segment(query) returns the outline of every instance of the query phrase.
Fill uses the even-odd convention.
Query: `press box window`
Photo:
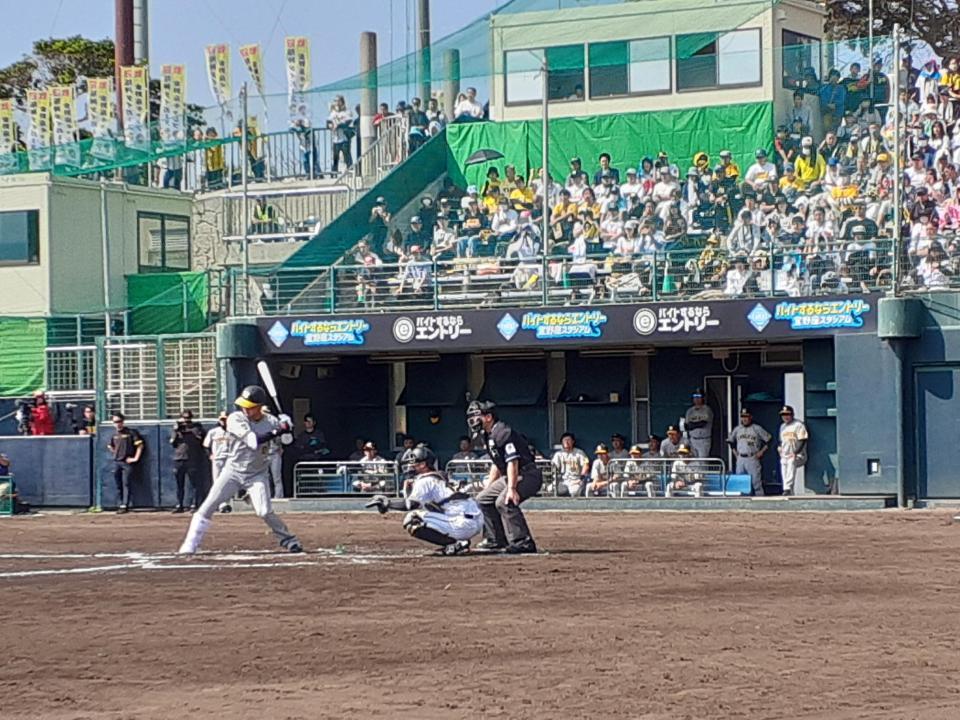
[[[7,265],[39,264],[39,210],[24,210],[21,211],[0,212],[0,266]]]
[[[786,30],[782,30],[782,47],[783,87],[793,90],[803,87],[803,79],[811,69],[816,80],[822,79],[821,54],[821,41],[817,38]]]
[[[505,55],[506,100],[507,104],[516,104],[542,102],[542,90],[543,82],[541,70],[545,53],[549,74],[548,97],[550,101],[574,100],[583,98],[585,69],[584,62],[584,44],[553,47],[545,49],[508,51]]]
[[[138,218],[139,264],[141,272],[155,271],[188,271],[190,267],[190,225],[188,217],[140,212]]]
[[[745,29],[722,34],[712,33],[702,33],[678,35],[676,49],[677,84],[678,90],[710,89],[728,86],[757,85],[761,83],[761,38],[759,29]]]
[[[634,94],[665,93],[671,91],[670,37],[637,40],[589,44],[590,90],[591,98],[613,97]]]

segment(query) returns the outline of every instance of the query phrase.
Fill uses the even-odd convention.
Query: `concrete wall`
[[[0,282],[5,291],[4,314],[43,315],[95,312],[103,309],[103,284],[100,185],[96,183],[68,178],[52,178],[47,174],[38,173],[0,178],[0,210],[36,209],[40,211],[40,263],[36,266],[0,267]],[[138,273],[138,212],[153,212],[191,217],[192,196],[181,193],[109,183],[106,188],[110,244],[110,304],[117,308],[126,305],[125,275]]]

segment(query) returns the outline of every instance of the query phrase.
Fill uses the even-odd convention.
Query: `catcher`
[[[404,498],[389,498],[384,495],[376,495],[364,507],[375,507],[382,515],[391,510],[406,511],[402,526],[414,538],[439,546],[441,555],[460,555],[470,550],[470,539],[483,530],[483,516],[476,502],[472,497],[452,490],[441,472],[434,469],[436,458],[429,448],[421,445],[407,451],[400,460],[406,479],[404,485]]]

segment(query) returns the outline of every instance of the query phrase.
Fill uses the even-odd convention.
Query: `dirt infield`
[[[186,527],[187,518],[156,514],[16,518],[0,521],[0,600],[7,619],[1,624],[3,718],[305,718],[505,718],[637,718],[667,720],[730,718],[812,720],[945,720],[960,717],[960,655],[957,642],[960,530],[943,512],[861,514],[535,513],[530,521],[546,554],[534,557],[432,557],[400,530],[399,516],[286,515],[310,551],[298,557],[274,553],[261,524],[253,516],[218,516],[202,555],[184,560],[172,555]]]

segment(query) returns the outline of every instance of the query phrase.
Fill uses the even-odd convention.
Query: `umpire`
[[[173,512],[178,513],[184,512],[185,483],[188,476],[193,488],[193,498],[190,511],[195,511],[203,501],[206,494],[205,471],[205,451],[203,445],[205,435],[202,425],[193,422],[192,410],[183,410],[181,415],[171,434],[170,443],[173,448],[174,469],[177,486],[177,504]]]
[[[495,403],[473,401],[467,408],[467,424],[473,434],[479,436],[489,453],[492,463],[485,488],[476,497],[484,518],[483,540],[477,548],[516,554],[536,553],[537,549],[520,506],[522,502],[538,493],[543,483],[541,472],[535,463],[527,438],[498,419]]]

